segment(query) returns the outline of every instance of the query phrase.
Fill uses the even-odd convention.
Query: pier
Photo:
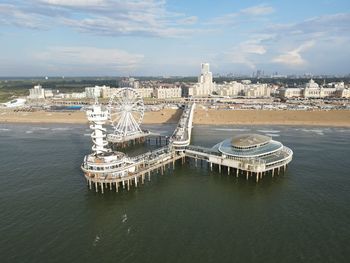
[[[90,127],[94,131],[91,136],[94,144],[92,149],[93,153],[85,156],[83,164],[81,166],[90,189],[94,188],[96,192],[101,191],[103,194],[106,188],[118,192],[120,188],[129,190],[132,185],[136,187],[140,184],[144,184],[145,180],[150,180],[153,173],[157,173],[164,174],[167,169],[175,169],[176,161],[180,160],[183,165],[186,159],[193,160],[196,167],[198,162],[206,162],[210,170],[217,168],[218,172],[238,177],[243,176],[247,180],[251,177],[257,182],[265,176],[269,175],[273,177],[281,172],[286,170],[288,164],[292,159],[293,154],[292,150],[268,136],[257,134],[248,134],[238,135],[223,141],[210,148],[191,145],[192,122],[195,108],[195,103],[188,103],[184,109],[183,113],[173,134],[166,143],[166,145],[159,148],[134,157],[130,157],[123,152],[113,151],[109,148],[106,148],[107,143],[105,140],[105,129],[101,127],[107,119],[108,113],[102,110],[100,105],[95,105],[92,110],[87,111],[88,120],[92,123]]]

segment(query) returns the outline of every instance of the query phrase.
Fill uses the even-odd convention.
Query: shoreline
[[[318,127],[322,126],[329,127],[345,127],[350,128],[350,110],[320,111],[290,111],[286,110],[282,111],[260,110],[216,110],[212,109],[206,110],[200,108],[195,110],[193,125],[209,125],[213,126],[224,125],[246,125],[250,126],[267,125],[296,126],[314,126]],[[85,116],[85,112],[47,112],[43,111],[33,112],[16,112],[9,110],[0,110],[0,124],[10,123],[49,124],[87,124],[88,122]],[[182,110],[165,109],[154,112],[145,112],[144,118],[142,123],[147,125],[154,124],[176,124],[181,116]]]

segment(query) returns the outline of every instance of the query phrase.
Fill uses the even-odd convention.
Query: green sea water
[[[206,164],[196,168],[193,163],[177,164],[175,171],[170,170],[164,175],[153,174],[151,180],[140,187],[118,193],[106,191],[104,195],[89,191],[79,167],[85,154],[90,152],[91,145],[88,127],[83,125],[22,125],[0,124],[0,214],[0,262],[208,262],[350,262],[350,128],[327,128],[264,126],[245,127],[239,126],[194,126],[192,143],[196,145],[211,146],[235,134],[249,132],[269,134],[294,150],[294,158],[285,174],[274,178],[267,177],[258,183],[215,171],[210,172]],[[171,134],[174,125],[155,125],[145,127],[163,134]]]

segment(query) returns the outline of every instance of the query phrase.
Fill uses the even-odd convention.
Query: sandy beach
[[[225,124],[232,125],[236,124],[241,125],[306,125],[317,126],[350,127],[350,111],[345,110],[327,111],[280,111],[258,110],[217,110],[211,109],[207,110],[201,109],[196,109],[194,119],[194,124],[217,125],[221,125]],[[11,110],[0,110],[0,123],[71,123],[82,124],[87,122],[84,112],[46,112],[42,111],[32,112],[15,112]],[[144,124],[177,123],[181,115],[182,110],[165,109],[154,112],[146,112],[143,121]]]

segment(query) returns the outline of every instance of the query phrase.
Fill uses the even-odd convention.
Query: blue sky
[[[213,73],[226,73],[249,74],[260,68],[268,73],[277,72],[281,73],[342,74],[350,73],[350,1],[346,0],[291,1],[283,0],[276,1],[198,0],[134,0],[130,1],[112,0],[0,0],[0,76],[92,76],[107,75],[111,76],[134,75],[198,75],[200,62],[210,62]]]

